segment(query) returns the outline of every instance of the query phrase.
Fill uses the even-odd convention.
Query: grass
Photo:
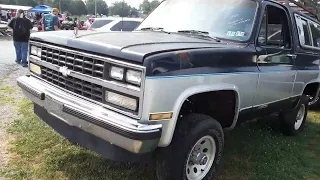
[[[101,157],[94,153],[73,145],[57,134],[34,115],[31,102],[24,100],[18,104],[19,106],[19,112],[22,116],[21,119],[16,119],[8,131],[17,139],[11,143],[10,151],[12,155],[8,168],[2,172],[7,178],[16,180],[23,179],[69,179],[73,180],[84,179],[125,180],[125,179],[148,180],[153,177],[153,173],[151,169],[140,165],[138,166],[134,166],[130,164],[123,164],[115,163]]]
[[[10,95],[13,94],[15,92],[15,88],[14,90],[13,88],[1,85],[0,88],[0,105],[2,104],[9,103],[14,101],[14,98]]]
[[[15,92],[15,89],[14,89],[10,87],[4,86],[0,86],[0,93],[2,93],[11,94]]]
[[[247,179],[256,180],[279,179],[283,180],[306,179],[320,179],[320,112],[309,112],[309,120],[305,131],[297,137],[288,137],[281,134],[278,128],[279,126],[276,118],[263,119],[255,123],[251,123],[245,124],[238,128],[230,134],[227,135],[226,146],[226,162],[225,169],[220,179]]]
[[[15,138],[10,147],[11,159],[9,163],[9,167],[0,173],[4,174],[7,178],[16,180],[23,179],[69,179],[73,180],[84,179],[141,180],[150,180],[155,179],[153,169],[141,165],[123,164],[111,162],[94,153],[73,145],[57,134],[50,128],[40,121],[33,113],[31,102],[24,100],[18,104],[19,106],[19,111],[22,115],[21,119],[15,120],[9,131]],[[250,123],[242,125],[231,132],[226,134],[226,141],[224,167],[222,174],[219,179],[256,180],[278,179],[285,180],[303,179],[310,180],[320,179],[320,113],[314,112],[310,112],[309,119],[305,132],[296,137],[288,137],[281,135],[276,125],[275,121],[268,119],[271,121],[262,120],[257,123]]]

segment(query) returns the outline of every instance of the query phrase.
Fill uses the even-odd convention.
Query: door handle
[[[297,56],[298,55],[291,54],[287,54],[288,57],[291,57],[295,59]]]

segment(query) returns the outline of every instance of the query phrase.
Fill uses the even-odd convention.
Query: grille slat
[[[103,78],[103,70],[105,65],[105,61],[98,60],[88,57],[58,50],[47,47],[42,47],[42,53],[41,60],[57,65],[62,66],[66,66],[74,71],[93,76],[99,78]]]
[[[57,65],[61,67],[66,66],[73,71],[88,75],[99,78],[103,78],[104,61],[99,60],[95,60],[89,57],[86,57],[58,50],[53,49],[46,47],[42,47],[42,53],[41,60]],[[56,85],[75,93],[94,100],[99,102],[103,102],[103,90],[102,86],[76,78],[69,76],[65,77],[59,72],[42,66],[42,72],[41,77],[46,80]]]

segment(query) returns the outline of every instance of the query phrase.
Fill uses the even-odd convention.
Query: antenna
[[[122,32],[123,26],[123,18],[124,14],[123,16],[124,12],[124,2],[126,1],[123,0],[122,3],[122,19],[121,23],[122,21],[121,30]]]

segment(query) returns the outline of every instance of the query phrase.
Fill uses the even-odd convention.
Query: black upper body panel
[[[255,72],[259,71],[256,62],[256,51],[254,45],[252,45],[235,48],[233,47],[214,48],[198,49],[186,50],[164,53],[158,54],[153,56],[147,57],[143,64],[146,66],[147,72],[147,76],[169,76],[184,75],[201,74],[224,73],[237,72],[235,73],[246,72]]]
[[[31,40],[72,48],[77,50],[95,53],[107,56],[110,56],[129,61],[141,64],[146,56],[162,52],[167,52],[179,50],[211,48],[236,48],[240,46],[239,44],[231,43],[218,43],[213,40],[202,38],[197,38],[185,35],[170,34],[159,32],[147,32],[143,31],[131,32],[97,32],[95,33],[87,31],[78,31],[80,32],[77,38],[74,37],[73,31],[59,31],[55,32],[41,32],[32,34]]]

